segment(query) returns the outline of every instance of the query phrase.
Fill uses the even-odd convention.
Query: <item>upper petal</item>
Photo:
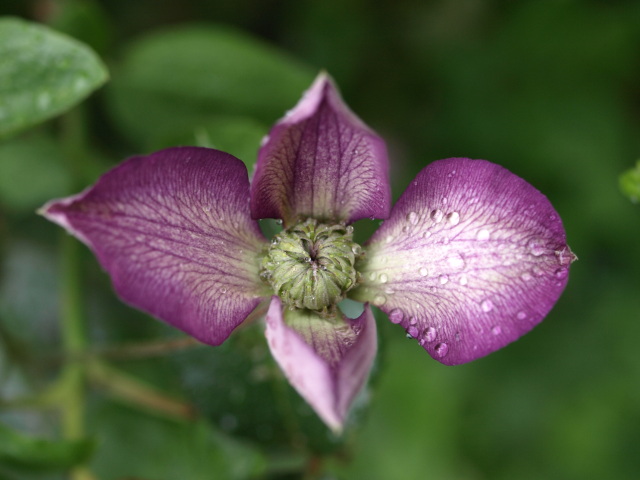
[[[172,148],[144,156],[131,158],[101,177],[96,185],[77,195],[48,203],[41,211],[47,218],[61,225],[89,246],[97,256],[104,269],[111,275],[115,289],[122,299],[207,343],[216,345],[222,343],[259,303],[264,291],[258,275],[258,259],[264,240],[256,222],[249,215],[249,186],[246,168],[241,161],[230,155],[216,150],[201,148]]]
[[[287,225],[297,218],[310,217],[322,220],[345,221],[351,222],[363,218],[387,218],[390,210],[391,195],[388,174],[388,159],[384,141],[371,130],[345,105],[331,79],[325,74],[320,74],[295,108],[275,125],[260,150],[254,179],[251,190],[251,207],[253,218],[282,218]]]
[[[445,364],[452,365],[470,361],[494,351],[515,340],[539,323],[556,302],[567,282],[569,263],[576,258],[568,248],[561,220],[545,196],[525,181],[501,167],[486,161],[454,158],[435,162],[421,171],[396,204],[390,217],[371,238],[367,250],[367,262],[362,272],[364,283],[351,297],[372,301],[389,315],[392,322],[399,323],[436,359]]]
[[[366,381],[368,377],[377,349],[377,338],[375,322],[368,304],[360,317],[356,319],[340,318],[326,319],[309,310],[283,310],[279,297],[273,297],[267,316],[266,334],[272,354],[284,372],[290,383],[309,404],[326,424],[335,431],[340,431],[344,423],[351,403]]]

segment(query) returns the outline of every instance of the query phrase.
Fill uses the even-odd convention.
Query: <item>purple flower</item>
[[[112,278],[115,289],[122,299],[206,343],[219,346],[244,320],[266,313],[266,334],[271,351],[292,385],[334,431],[341,429],[351,403],[367,379],[377,349],[376,327],[369,303],[377,306],[419,343],[435,359],[449,366],[471,361],[505,346],[530,330],[550,311],[567,283],[569,265],[575,258],[567,245],[561,220],[545,196],[508,170],[486,161],[455,158],[438,161],[421,170],[392,209],[387,162],[385,143],[346,107],[328,75],[321,74],[296,107],[274,126],[262,145],[251,186],[243,162],[226,153],[206,148],[173,148],[129,159],[100,178],[96,185],[77,195],[48,203],[42,213],[88,245]],[[353,241],[353,221],[365,218],[386,220],[363,248]],[[269,242],[263,237],[256,219],[281,218],[284,229]],[[362,314],[354,320],[343,315],[336,304],[346,297],[366,303]]]

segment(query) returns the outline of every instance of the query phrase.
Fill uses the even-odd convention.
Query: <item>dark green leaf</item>
[[[59,470],[69,468],[85,461],[91,455],[93,448],[92,442],[84,440],[71,441],[67,440],[50,440],[26,436],[0,424],[0,462],[31,470]]]
[[[225,115],[246,117],[269,125],[295,104],[304,90],[309,87],[315,72],[293,60],[281,52],[252,37],[227,28],[208,26],[175,29],[147,36],[132,46],[126,54],[120,70],[109,90],[110,108],[118,125],[126,135],[143,148],[159,148],[168,139],[188,135],[212,122],[218,122]]]
[[[98,57],[87,47],[77,41],[41,25],[14,18],[2,18],[0,22],[0,138],[5,137],[27,128],[63,112],[79,102],[107,80],[108,75],[106,69]]]

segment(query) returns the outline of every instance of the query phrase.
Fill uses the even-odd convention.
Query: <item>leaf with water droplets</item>
[[[0,138],[6,137],[66,111],[87,96],[106,81],[108,76],[106,68],[94,52],[80,42],[41,25],[14,18],[0,19],[0,109]]]
[[[562,223],[547,198],[526,182],[500,166],[481,160],[450,159],[436,162],[423,170],[395,205],[391,215],[365,246],[366,259],[362,269],[362,285],[352,292],[352,298],[373,303],[384,311],[437,360],[450,365],[471,361],[498,349],[518,338],[539,323],[555,303],[567,282],[569,264],[576,258],[567,245]],[[382,274],[389,278],[383,287],[378,280]],[[458,174],[448,175],[454,169]]]

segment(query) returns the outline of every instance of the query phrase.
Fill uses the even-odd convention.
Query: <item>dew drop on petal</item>
[[[426,267],[422,267],[419,269],[419,273],[422,277],[426,277],[428,274],[428,269]]]
[[[527,246],[530,252],[533,256],[538,256],[542,255],[545,251],[545,249],[543,241],[539,239],[533,239],[529,241]]]
[[[436,336],[436,329],[433,327],[427,327],[423,333],[423,337],[426,342],[431,342],[435,340]]]
[[[388,235],[385,240],[387,244],[388,243],[391,243],[394,239],[395,238],[391,235]]]
[[[371,281],[375,281],[377,276],[375,272],[370,272],[368,276]]]
[[[501,327],[499,326],[494,326],[491,331],[493,335],[500,335],[502,331]]]
[[[417,213],[413,211],[412,211],[407,215],[407,219],[412,225],[416,225],[418,222],[419,218]]]
[[[386,297],[382,295],[376,295],[374,298],[374,302],[373,300],[374,305],[379,306],[384,305],[384,304],[386,301]]]
[[[455,212],[452,212],[447,215],[447,219],[450,224],[455,226],[456,225],[459,223],[460,219],[459,213],[454,211]]]
[[[440,284],[445,285],[449,280],[448,276],[445,274],[444,274],[440,276],[439,279]]]
[[[428,230],[423,233],[423,238],[427,239],[428,238],[432,235],[431,231]]]
[[[489,239],[490,238],[490,234],[489,230],[485,229],[482,229],[478,231],[477,236],[477,240],[484,241]]]
[[[519,320],[523,320],[526,319],[527,315],[524,311],[521,311],[517,313],[517,317]]]
[[[445,357],[448,352],[449,348],[447,344],[445,343],[440,343],[436,345],[435,350],[435,354],[440,358]]]
[[[526,272],[521,275],[522,280],[527,281],[533,280],[531,279],[533,278],[532,276],[529,272]]]
[[[436,209],[431,212],[431,219],[436,223],[437,223],[441,222],[444,216],[444,214],[441,210],[437,209]]]
[[[463,274],[463,275],[460,276],[459,280],[459,284],[463,286],[467,285],[468,284],[468,280],[467,276]]]
[[[447,258],[447,262],[451,268],[460,270],[464,268],[465,266],[465,262],[461,254],[456,253]]]
[[[555,274],[556,278],[561,279],[563,279],[567,277],[568,273],[568,269],[565,267],[559,267],[555,272]]]
[[[416,325],[417,323],[417,318],[413,317],[411,317],[409,321],[410,325]]]
[[[388,279],[388,275],[384,273],[382,273],[381,275],[380,273],[379,279],[381,283],[387,283]]]
[[[483,312],[487,313],[493,310],[494,306],[493,302],[492,301],[487,299],[488,300],[484,300],[481,304],[481,308]]]
[[[401,322],[403,320],[404,316],[402,310],[398,309],[393,309],[389,314],[389,319],[392,323],[397,324]]]
[[[418,328],[414,326],[410,326],[407,330],[407,333],[412,336],[410,337],[417,338],[419,334],[419,332]]]

